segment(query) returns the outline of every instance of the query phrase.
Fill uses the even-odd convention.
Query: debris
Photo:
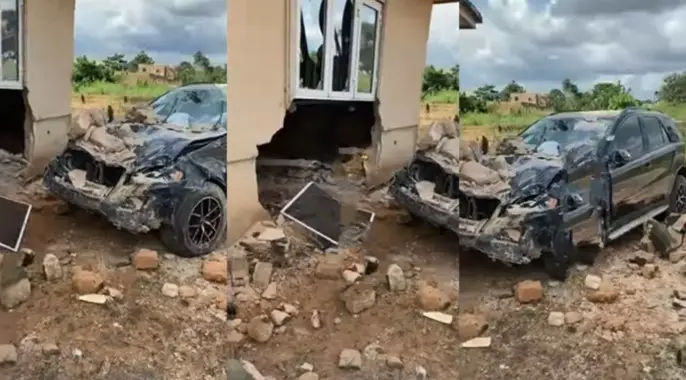
[[[31,284],[28,278],[23,278],[12,284],[6,286],[0,290],[0,303],[7,309],[12,309],[18,306],[22,303],[28,300],[31,294]]]
[[[43,268],[46,280],[51,281],[59,279],[63,277],[63,271],[60,263],[58,257],[53,254],[49,253],[44,256],[43,262]]]
[[[389,368],[394,369],[401,369],[405,366],[400,357],[389,355],[386,359],[386,363]]]
[[[220,259],[210,259],[204,261],[202,270],[203,278],[208,281],[224,284],[226,284],[228,280],[228,264],[226,260]]]
[[[133,265],[136,269],[141,270],[151,270],[159,268],[159,255],[157,251],[149,249],[143,248],[137,251],[134,255],[133,260]]]
[[[392,264],[388,267],[386,276],[388,284],[390,290],[395,292],[398,291],[404,291],[407,287],[406,280],[402,268],[396,264]]]
[[[469,340],[480,336],[486,332],[489,326],[485,317],[481,315],[469,313],[459,313],[457,319],[457,329],[461,340]]]
[[[18,357],[17,351],[15,346],[11,344],[0,344],[0,365],[5,365],[9,364],[12,365],[17,363]]]
[[[612,303],[616,301],[619,297],[619,293],[611,283],[603,282],[599,288],[599,289],[588,294],[587,299],[592,302],[597,303]]]
[[[292,316],[296,316],[300,313],[299,312],[298,308],[290,304],[284,303],[282,304],[281,304],[279,308],[287,313]]]
[[[268,316],[264,315],[260,315],[255,317],[251,319],[247,326],[247,333],[250,338],[257,342],[263,343],[269,340],[273,333],[274,329],[274,325]]]
[[[276,309],[272,310],[270,315],[272,320],[276,326],[281,326],[287,322],[291,317],[289,314],[283,311]]]
[[[602,278],[599,276],[589,274],[585,277],[584,282],[584,284],[586,288],[594,290],[598,290],[599,289],[602,282]]]
[[[370,256],[366,256],[364,259],[365,262],[364,267],[364,274],[366,275],[370,275],[374,273],[378,270],[379,265],[379,261],[376,257]]]
[[[170,298],[174,298],[178,297],[179,293],[179,289],[178,285],[171,283],[166,283],[162,285],[162,290],[161,290],[163,295]]]
[[[245,339],[245,335],[235,330],[230,330],[227,336],[227,341],[230,343],[240,343]]]
[[[107,287],[105,290],[107,295],[114,299],[120,300],[124,298],[124,295],[122,291],[116,288],[111,287]]]
[[[561,312],[557,312],[553,311],[552,313],[551,311],[548,317],[548,324],[552,326],[560,326],[564,325],[565,321],[565,314]]]
[[[564,314],[564,322],[567,324],[575,324],[580,322],[583,320],[583,316],[580,312],[571,311]]]
[[[383,347],[377,343],[370,343],[363,349],[362,354],[365,359],[373,361],[381,360],[386,361],[386,356],[385,351]]]
[[[230,257],[230,263],[232,283],[236,287],[248,285],[250,279],[249,272],[249,264],[247,259],[243,253],[239,255],[233,256]]]
[[[102,294],[86,294],[78,296],[78,300],[89,303],[104,305],[109,299],[110,298],[106,295]]]
[[[519,303],[525,304],[532,303],[540,301],[543,297],[543,287],[540,281],[526,280],[519,283],[515,286],[515,297]]]
[[[341,295],[341,299],[344,303],[347,310],[352,314],[357,314],[374,306],[376,299],[376,293],[372,285],[367,284],[358,284],[348,287]]]
[[[254,269],[252,280],[252,285],[257,288],[262,290],[266,288],[270,283],[273,270],[273,265],[268,262],[257,262]]]
[[[313,310],[311,315],[310,320],[311,324],[314,329],[318,329],[321,328],[321,322],[318,310]]]
[[[339,356],[338,367],[344,369],[353,369],[357,370],[361,369],[362,365],[362,358],[361,354],[358,350],[352,349],[343,349]]]
[[[641,273],[643,277],[650,279],[654,278],[657,274],[658,270],[658,267],[654,264],[646,264],[643,268]]]
[[[677,250],[676,250],[669,253],[669,261],[672,263],[677,263],[683,259],[686,255],[686,250],[681,249]]]
[[[277,294],[277,286],[276,282],[271,282],[266,288],[261,295],[261,297],[268,300],[272,300],[276,298]]]
[[[449,314],[441,312],[433,311],[429,312],[424,312],[421,314],[425,317],[446,325],[451,325],[453,321],[453,316]]]
[[[298,367],[299,370],[303,372],[311,372],[314,370],[314,366],[312,364],[305,362]]]
[[[461,346],[463,348],[485,348],[490,347],[491,343],[491,337],[476,337],[478,338],[474,338],[462,343]]]
[[[319,259],[317,265],[315,269],[315,276],[321,279],[336,280],[340,278],[344,262],[344,257],[341,255],[327,253]]]
[[[178,291],[179,296],[183,299],[187,299],[194,298],[197,294],[197,290],[191,286],[187,285],[180,285]]]
[[[319,375],[313,372],[307,372],[300,375],[297,380],[318,380],[320,379]]]
[[[43,343],[41,351],[42,349],[43,354],[47,355],[48,356],[58,355],[60,353],[60,349],[56,344],[52,343]]]
[[[267,228],[259,234],[257,238],[258,240],[272,242],[272,241],[281,240],[286,238],[286,236],[284,232],[281,228]]]
[[[427,372],[427,371],[423,366],[419,365],[417,365],[415,369],[415,373],[417,378],[417,380],[426,380],[428,375]]]
[[[356,282],[361,276],[361,274],[355,271],[349,270],[344,270],[342,273],[343,278],[347,283],[352,284]]]
[[[450,300],[447,294],[434,285],[422,281],[419,285],[417,296],[417,302],[420,308],[426,311],[438,311],[446,309],[450,304]]]
[[[72,287],[75,292],[79,294],[84,294],[97,293],[103,286],[104,282],[102,278],[98,273],[83,269],[78,269],[80,270],[76,270],[72,278]]]

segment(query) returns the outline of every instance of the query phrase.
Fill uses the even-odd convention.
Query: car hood
[[[213,141],[226,136],[226,131],[221,129],[217,130],[208,129],[199,131],[183,130],[163,125],[148,125],[134,130],[134,135],[139,144],[135,149],[135,165],[138,170],[142,170],[150,168],[169,166],[181,155],[189,151],[197,149]]]
[[[534,196],[545,192],[563,169],[564,165],[560,158],[544,157],[531,157],[524,156],[520,157],[516,157],[510,167],[513,175],[510,184],[510,198],[513,200]]]

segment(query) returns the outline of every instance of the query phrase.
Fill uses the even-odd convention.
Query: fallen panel
[[[314,182],[309,182],[284,206],[280,213],[286,218],[296,223],[313,235],[313,240],[322,248],[345,245],[353,242],[357,242],[364,238],[372,223],[375,216],[374,212],[359,209],[353,205],[340,202]]]
[[[0,197],[0,219],[2,222],[0,228],[0,247],[8,249],[14,252],[18,251],[21,245],[32,207],[29,203],[18,202],[5,197]]]

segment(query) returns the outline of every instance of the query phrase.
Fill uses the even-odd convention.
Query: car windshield
[[[227,115],[226,104],[226,93],[222,88],[208,85],[201,87],[184,87],[172,90],[161,96],[155,100],[150,104],[154,112],[166,122],[172,124],[190,128],[197,126],[205,126],[226,129],[226,119]]]
[[[542,119],[534,123],[519,135],[525,144],[536,147],[547,141],[554,141],[558,143],[563,150],[567,150],[567,148],[582,142],[589,140],[596,140],[601,138],[611,124],[616,120],[616,116],[598,117],[571,116],[569,117],[550,117]]]

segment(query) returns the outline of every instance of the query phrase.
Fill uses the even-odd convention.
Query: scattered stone
[[[356,282],[361,276],[361,274],[355,271],[349,270],[343,270],[342,275],[344,279],[347,283],[352,284]]]
[[[218,260],[206,260],[203,265],[202,273],[204,279],[208,281],[217,283],[226,284],[228,280],[228,264],[226,260]]]
[[[269,284],[261,295],[261,297],[268,300],[272,300],[276,298],[277,294],[277,286],[276,282],[271,282]]]
[[[183,299],[189,299],[193,298],[197,295],[197,291],[194,287],[187,285],[180,285],[178,291],[179,296]]]
[[[427,372],[427,371],[423,366],[419,365],[417,365],[415,369],[417,380],[426,380],[428,375]]]
[[[339,325],[342,321],[341,318],[337,317],[336,316],[333,321],[335,325]]]
[[[178,297],[179,293],[179,289],[178,285],[171,283],[164,283],[162,287],[162,294],[167,297],[171,298],[175,298]]]
[[[379,261],[376,257],[370,256],[366,256],[364,259],[365,263],[365,267],[364,272],[365,275],[370,275],[374,273],[378,270],[379,265]]]
[[[571,311],[566,313],[565,314],[564,319],[565,323],[570,324],[575,324],[580,322],[583,320],[583,316],[580,312]]]
[[[266,288],[270,283],[273,270],[273,265],[268,262],[257,262],[254,269],[252,280],[252,285],[257,288],[262,290]]]
[[[388,367],[392,369],[402,369],[404,366],[404,364],[400,358],[396,356],[387,356],[386,362]]]
[[[673,292],[674,297],[675,297],[680,300],[686,300],[686,289],[675,289]]]
[[[104,305],[108,301],[109,297],[107,295],[101,294],[84,294],[86,295],[82,295],[78,296],[78,300],[81,301],[89,303]]]
[[[306,362],[302,364],[301,364],[298,369],[303,372],[311,372],[314,370],[314,366],[311,364]]]
[[[260,296],[251,286],[247,286],[240,287],[234,288],[234,295],[236,300],[240,302],[254,302],[259,300]]]
[[[525,304],[532,303],[540,301],[543,297],[543,287],[540,281],[526,280],[519,283],[515,286],[515,297],[519,303]]]
[[[436,286],[428,283],[420,283],[417,295],[417,302],[420,308],[426,311],[438,311],[446,309],[450,305],[450,300],[447,294],[446,294]]]
[[[374,306],[376,299],[376,293],[372,285],[366,284],[359,284],[348,287],[341,295],[341,299],[344,303],[347,310],[352,314],[357,314]]]
[[[247,259],[243,253],[239,255],[230,256],[230,260],[231,276],[233,285],[239,287],[248,285],[250,277],[249,276],[249,264]]]
[[[649,233],[646,233],[641,239],[638,244],[639,248],[640,249],[646,252],[651,253],[655,253],[656,250],[654,245],[652,241],[649,236]]]
[[[678,298],[673,298],[672,301],[672,306],[679,309],[686,309],[686,300],[682,300]]]
[[[241,360],[244,369],[250,376],[249,380],[250,379],[259,380],[265,380],[265,379],[256,367],[255,365],[254,365],[250,362],[246,360]],[[229,379],[234,380],[233,378],[229,377]]]
[[[647,264],[642,268],[642,273],[643,277],[650,279],[654,278],[657,274],[658,268],[655,264]]]
[[[678,249],[680,250],[676,250],[669,253],[669,261],[672,263],[677,263],[683,259],[686,255],[686,250],[684,250]]]
[[[122,291],[116,288],[112,287],[107,287],[106,290],[106,294],[108,295],[114,299],[120,300],[124,298],[124,295]]]
[[[392,264],[388,267],[386,276],[389,288],[392,291],[404,291],[407,287],[406,280],[402,268],[396,264]]]
[[[0,347],[0,365],[5,365],[9,364],[12,365],[17,363],[18,357],[17,351],[15,346],[11,344],[2,344]]]
[[[41,351],[42,349],[43,354],[50,356],[54,355],[58,355],[60,353],[60,349],[59,348],[56,344],[52,343],[43,343]]]
[[[45,255],[43,262],[43,268],[46,280],[51,281],[59,279],[63,277],[63,271],[58,257],[53,254],[49,253]]]
[[[421,314],[425,317],[446,325],[451,325],[453,321],[453,316],[449,314],[441,312],[431,311],[433,312],[424,312]]]
[[[235,330],[232,330],[228,332],[227,341],[230,343],[240,343],[245,339],[245,335]]]
[[[268,316],[264,315],[260,315],[251,319],[247,326],[247,335],[256,342],[263,343],[269,340],[273,333],[274,329],[274,325],[271,321]]]
[[[292,316],[295,316],[299,314],[299,312],[298,308],[290,304],[284,303],[282,304],[281,304],[279,308],[287,313]]]
[[[376,343],[371,343],[364,348],[362,352],[364,358],[371,361],[380,360],[386,360],[385,350],[382,346]]]
[[[577,271],[582,272],[587,270],[588,268],[588,266],[587,265],[580,264],[576,265],[576,267]]]
[[[267,228],[258,235],[257,239],[263,241],[267,241],[271,242],[273,241],[282,240],[286,238],[286,236],[284,232],[281,228]]]
[[[353,369],[357,370],[361,369],[362,363],[362,358],[361,354],[358,350],[352,349],[343,349],[339,356],[339,360],[338,364],[339,368],[346,369]]]
[[[480,336],[486,332],[489,326],[485,317],[481,315],[468,313],[459,313],[457,320],[457,328],[459,336],[461,340],[469,340]]]
[[[313,310],[310,319],[311,324],[314,329],[318,329],[321,328],[321,322],[318,310]]]
[[[97,293],[103,286],[104,282],[102,278],[98,273],[91,271],[81,269],[75,272],[72,278],[72,288],[76,293],[81,294],[86,294]]]
[[[29,299],[31,294],[31,284],[28,278],[23,278],[18,281],[0,290],[0,303],[7,309],[13,309]]]
[[[81,359],[83,357],[83,353],[80,349],[76,348],[75,347],[72,351],[72,356],[77,359]]]
[[[256,380],[256,378],[246,371],[243,365],[242,361],[235,359],[229,359],[226,364],[225,369],[226,374],[228,379],[233,380]]]
[[[241,324],[242,324],[242,320],[238,318],[234,319],[227,322],[228,330],[232,330],[236,329],[236,331]]]
[[[602,278],[599,276],[589,274],[585,277],[584,282],[584,284],[586,288],[594,290],[598,290],[599,289],[602,282]]]
[[[552,326],[556,326],[558,327],[564,325],[565,321],[565,314],[561,312],[551,312],[548,317],[548,324]]]
[[[319,375],[314,372],[308,372],[304,373],[298,377],[298,380],[318,380],[320,379]]]
[[[321,279],[336,280],[341,277],[341,271],[343,267],[344,261],[343,263],[344,258],[343,255],[327,253],[319,259],[318,263],[315,269],[315,276]]]
[[[595,303],[612,303],[616,301],[619,297],[619,293],[611,283],[603,282],[598,290],[591,292],[587,297],[588,300]]]
[[[136,269],[141,270],[151,270],[159,268],[159,256],[158,252],[150,249],[141,248],[134,254],[133,261],[133,265]]]
[[[490,347],[492,341],[491,337],[478,337],[469,340],[461,344],[462,349],[463,348],[485,348]]]
[[[279,310],[272,310],[270,315],[272,320],[276,326],[281,326],[287,322],[291,317],[289,314],[283,311]]]

